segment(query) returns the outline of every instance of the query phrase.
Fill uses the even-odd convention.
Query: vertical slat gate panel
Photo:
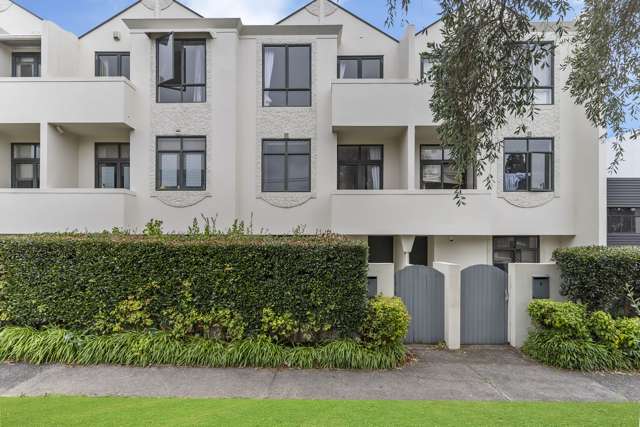
[[[496,267],[488,265],[474,265],[463,270],[461,274],[461,344],[504,344],[508,342],[507,333],[507,274]]]

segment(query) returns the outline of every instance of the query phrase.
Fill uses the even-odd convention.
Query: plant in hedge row
[[[410,316],[404,304],[401,299],[396,297],[392,298],[378,296],[369,301],[367,316],[360,331],[361,339],[371,347],[378,347],[398,345],[402,343],[408,332],[410,320]]]
[[[236,320],[243,323],[245,337],[261,334],[263,309],[268,308],[280,317],[289,313],[297,324],[316,324],[312,330],[329,328],[338,337],[352,337],[357,334],[366,315],[367,247],[365,243],[335,236],[293,236],[287,237],[234,235],[195,239],[182,236],[84,235],[67,234],[0,238],[0,323],[21,326],[57,326],[74,330],[105,332],[126,329],[154,329],[173,330],[177,323],[193,318],[192,311],[196,312],[197,323],[218,310],[228,309]],[[194,331],[204,327],[193,324]]]
[[[562,248],[554,251],[553,257],[561,271],[562,281],[561,290],[571,301],[584,303],[589,311],[604,310],[615,316],[640,316],[640,247],[582,247]]]
[[[544,363],[562,368],[584,370],[613,370],[640,369],[640,318],[629,318],[613,319],[610,314],[602,311],[588,313],[584,305],[568,302],[564,303],[546,300],[536,300],[529,304],[529,312],[536,328],[529,336],[523,348],[524,352],[533,358]]]

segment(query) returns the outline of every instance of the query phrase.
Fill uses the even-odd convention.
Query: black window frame
[[[39,52],[12,52],[11,61],[12,61],[11,66],[12,77],[15,78],[17,77],[17,63],[16,59],[22,57],[32,57],[36,58],[37,70],[37,75],[29,77],[20,77],[23,78],[37,78],[41,77],[41,67],[42,53],[38,51]]]
[[[552,137],[509,137],[503,139],[503,192],[508,193],[523,193],[527,192],[542,193],[555,192],[555,139]],[[527,185],[525,190],[507,190],[506,175],[506,170],[507,154],[526,154],[527,180]],[[549,154],[551,171],[549,189],[531,189],[531,154]],[[504,140],[518,140],[527,142],[527,149],[526,153],[522,152],[518,152],[508,153],[504,147]],[[551,152],[530,150],[530,141],[535,141],[537,140],[551,141]]]
[[[534,102],[533,105],[555,105],[555,50],[556,46],[553,41],[541,41],[537,42],[529,43],[524,42],[521,44],[525,46],[538,45],[550,45],[552,49],[549,49],[550,55],[551,57],[549,67],[545,67],[550,69],[551,74],[550,78],[551,82],[551,86],[545,85],[543,86],[538,84],[534,84],[533,77],[533,69],[534,65],[532,57],[530,67],[532,85],[525,88],[530,88],[534,93],[536,89],[550,90],[551,94],[551,99],[549,103],[538,103]],[[521,89],[526,87],[518,87],[517,89]],[[533,94],[534,100],[535,102],[535,94]]]
[[[492,243],[492,261],[493,265],[505,271],[508,271],[508,263],[496,263],[496,252],[512,252],[512,259],[518,260],[518,258],[522,259],[521,253],[519,257],[517,252],[525,250],[531,251],[535,249],[536,255],[536,260],[534,263],[540,263],[540,236],[534,236],[518,235],[516,236],[493,236]],[[536,244],[536,248],[529,247],[525,249],[517,248],[517,239],[530,239],[535,238]],[[496,239],[513,239],[513,245],[509,248],[503,249],[505,248],[496,249]],[[519,263],[522,261],[514,261],[514,263]],[[500,267],[504,265],[504,268]]]
[[[421,54],[420,57],[420,80],[429,81],[430,81],[428,77],[428,76],[425,75],[425,70],[424,63],[427,58],[425,54]]]
[[[313,72],[312,67],[312,59],[313,53],[312,44],[262,44],[262,108],[308,108],[312,106],[313,102],[313,81],[312,76]],[[289,47],[309,47],[309,88],[289,88]],[[285,47],[285,88],[265,88],[265,64],[264,60],[265,54],[265,50],[269,48],[275,48],[278,47]],[[285,92],[286,94],[287,105],[265,105],[265,92]],[[289,105],[289,92],[308,92],[309,94],[309,105],[299,106],[301,105]]]
[[[206,136],[198,135],[178,135],[172,136],[164,135],[156,137],[156,191],[206,191],[207,181],[207,140]],[[203,155],[203,168],[201,172],[202,186],[196,187],[185,186],[186,176],[186,169],[184,165],[185,157],[187,153],[198,153]],[[177,154],[178,156],[177,186],[161,188],[161,164],[160,159],[162,153]],[[164,139],[180,139],[180,150],[159,150],[159,142]],[[204,150],[184,150],[184,140],[192,138],[204,140]]]
[[[376,80],[384,78],[384,55],[346,55],[344,56],[337,56],[337,78],[341,80],[340,73],[340,60],[358,60],[357,71],[357,77],[354,79],[363,79],[362,74],[362,60],[380,60],[380,77],[376,78],[370,78]]]
[[[156,82],[156,103],[165,104],[198,104],[207,102],[207,40],[202,38],[173,38],[173,54],[175,59],[175,54],[176,44],[181,43],[181,57],[180,61],[181,69],[180,74],[181,80],[181,84],[165,83],[160,83],[159,45],[162,38],[165,37],[161,37],[156,40]],[[190,45],[202,45],[204,48],[204,83],[193,83],[189,84],[184,81],[186,74],[185,52],[184,47],[186,42]],[[181,97],[179,102],[160,101],[160,89],[161,87],[179,90]],[[203,101],[184,101],[184,95],[187,87],[203,87]],[[175,36],[172,33],[166,36]]]
[[[628,235],[635,236],[640,235],[640,227],[637,227],[636,218],[640,218],[640,206],[636,207],[634,206],[607,206],[607,233],[610,235]],[[625,231],[624,228],[625,223],[624,218],[634,218],[633,225],[636,231]],[[612,230],[613,222],[614,218],[622,220],[621,224],[623,229],[622,231]],[[620,210],[629,210],[629,213],[620,212]]]
[[[359,188],[354,190],[384,190],[384,144],[339,144],[336,151],[337,155],[337,178],[336,185],[338,190],[349,190],[347,189],[341,188],[340,181],[340,166],[357,166],[359,170],[358,173],[362,173],[364,177],[363,181],[365,188]],[[373,189],[367,188],[366,169],[367,166],[380,166],[380,189]],[[345,161],[340,159],[340,147],[358,147],[358,161]],[[372,148],[370,147],[380,148],[381,154],[381,160],[372,160],[364,159],[363,152],[363,148]]]
[[[124,187],[124,167],[130,167],[130,155],[126,158],[122,156],[123,146],[128,146],[130,151],[130,143],[112,142],[101,142],[94,144],[95,170],[95,189],[112,189],[111,187],[103,187],[100,172],[100,166],[105,165],[114,165],[117,171],[116,178],[116,185],[113,189],[128,189],[131,187]],[[118,146],[118,157],[114,158],[98,157],[98,146]]]
[[[104,76],[100,74],[100,67],[99,58],[102,56],[116,56],[118,59],[118,65],[117,76],[125,77],[130,80],[130,71],[131,69],[129,65],[129,75],[124,75],[122,71],[122,57],[129,57],[129,63],[131,66],[130,57],[130,52],[122,51],[95,51],[95,77],[115,77],[113,76]]]
[[[261,141],[261,192],[266,193],[307,193],[311,192],[312,183],[311,168],[311,139],[307,138],[286,138],[282,139],[274,138],[266,138]],[[308,175],[309,177],[308,188],[302,191],[298,190],[288,190],[289,183],[288,180],[288,156],[307,156],[309,160]],[[265,156],[284,156],[284,190],[265,190],[265,173],[264,162]],[[309,145],[309,152],[305,154],[288,154],[288,143],[292,141],[295,142],[307,142]],[[269,142],[285,142],[285,153],[265,153],[265,143]]]
[[[11,143],[11,188],[17,189],[40,188],[40,143]],[[17,170],[17,166],[21,164],[26,164],[35,165],[34,174],[31,187],[18,187]],[[15,146],[33,146],[35,155],[31,158],[15,158]]]
[[[451,190],[457,188],[458,184],[454,183],[449,187],[445,187],[444,177],[445,165],[450,165],[452,162],[450,158],[445,160],[444,155],[445,146],[444,148],[441,144],[420,144],[419,149],[419,181],[421,190]],[[440,170],[441,174],[440,179],[440,188],[426,188],[423,179],[423,165],[440,165]],[[442,155],[441,160],[431,159],[422,159],[422,151],[423,147],[437,148],[442,150]],[[472,187],[470,188],[467,181],[468,173],[463,174],[462,189],[473,189],[476,187],[476,176],[473,177]]]

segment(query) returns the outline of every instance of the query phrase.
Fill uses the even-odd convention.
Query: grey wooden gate
[[[461,271],[461,344],[504,344],[508,342],[507,331],[507,306],[508,302],[507,285],[507,274],[498,268],[490,265],[473,265]]]
[[[411,316],[410,328],[406,339],[406,343],[437,343],[444,340],[444,275],[435,269],[417,265],[411,265],[395,273],[395,295],[401,298],[406,306]]]

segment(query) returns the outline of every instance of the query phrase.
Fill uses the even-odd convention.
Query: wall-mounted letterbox
[[[532,281],[532,295],[533,299],[550,299],[550,281],[549,277],[534,277]]]

